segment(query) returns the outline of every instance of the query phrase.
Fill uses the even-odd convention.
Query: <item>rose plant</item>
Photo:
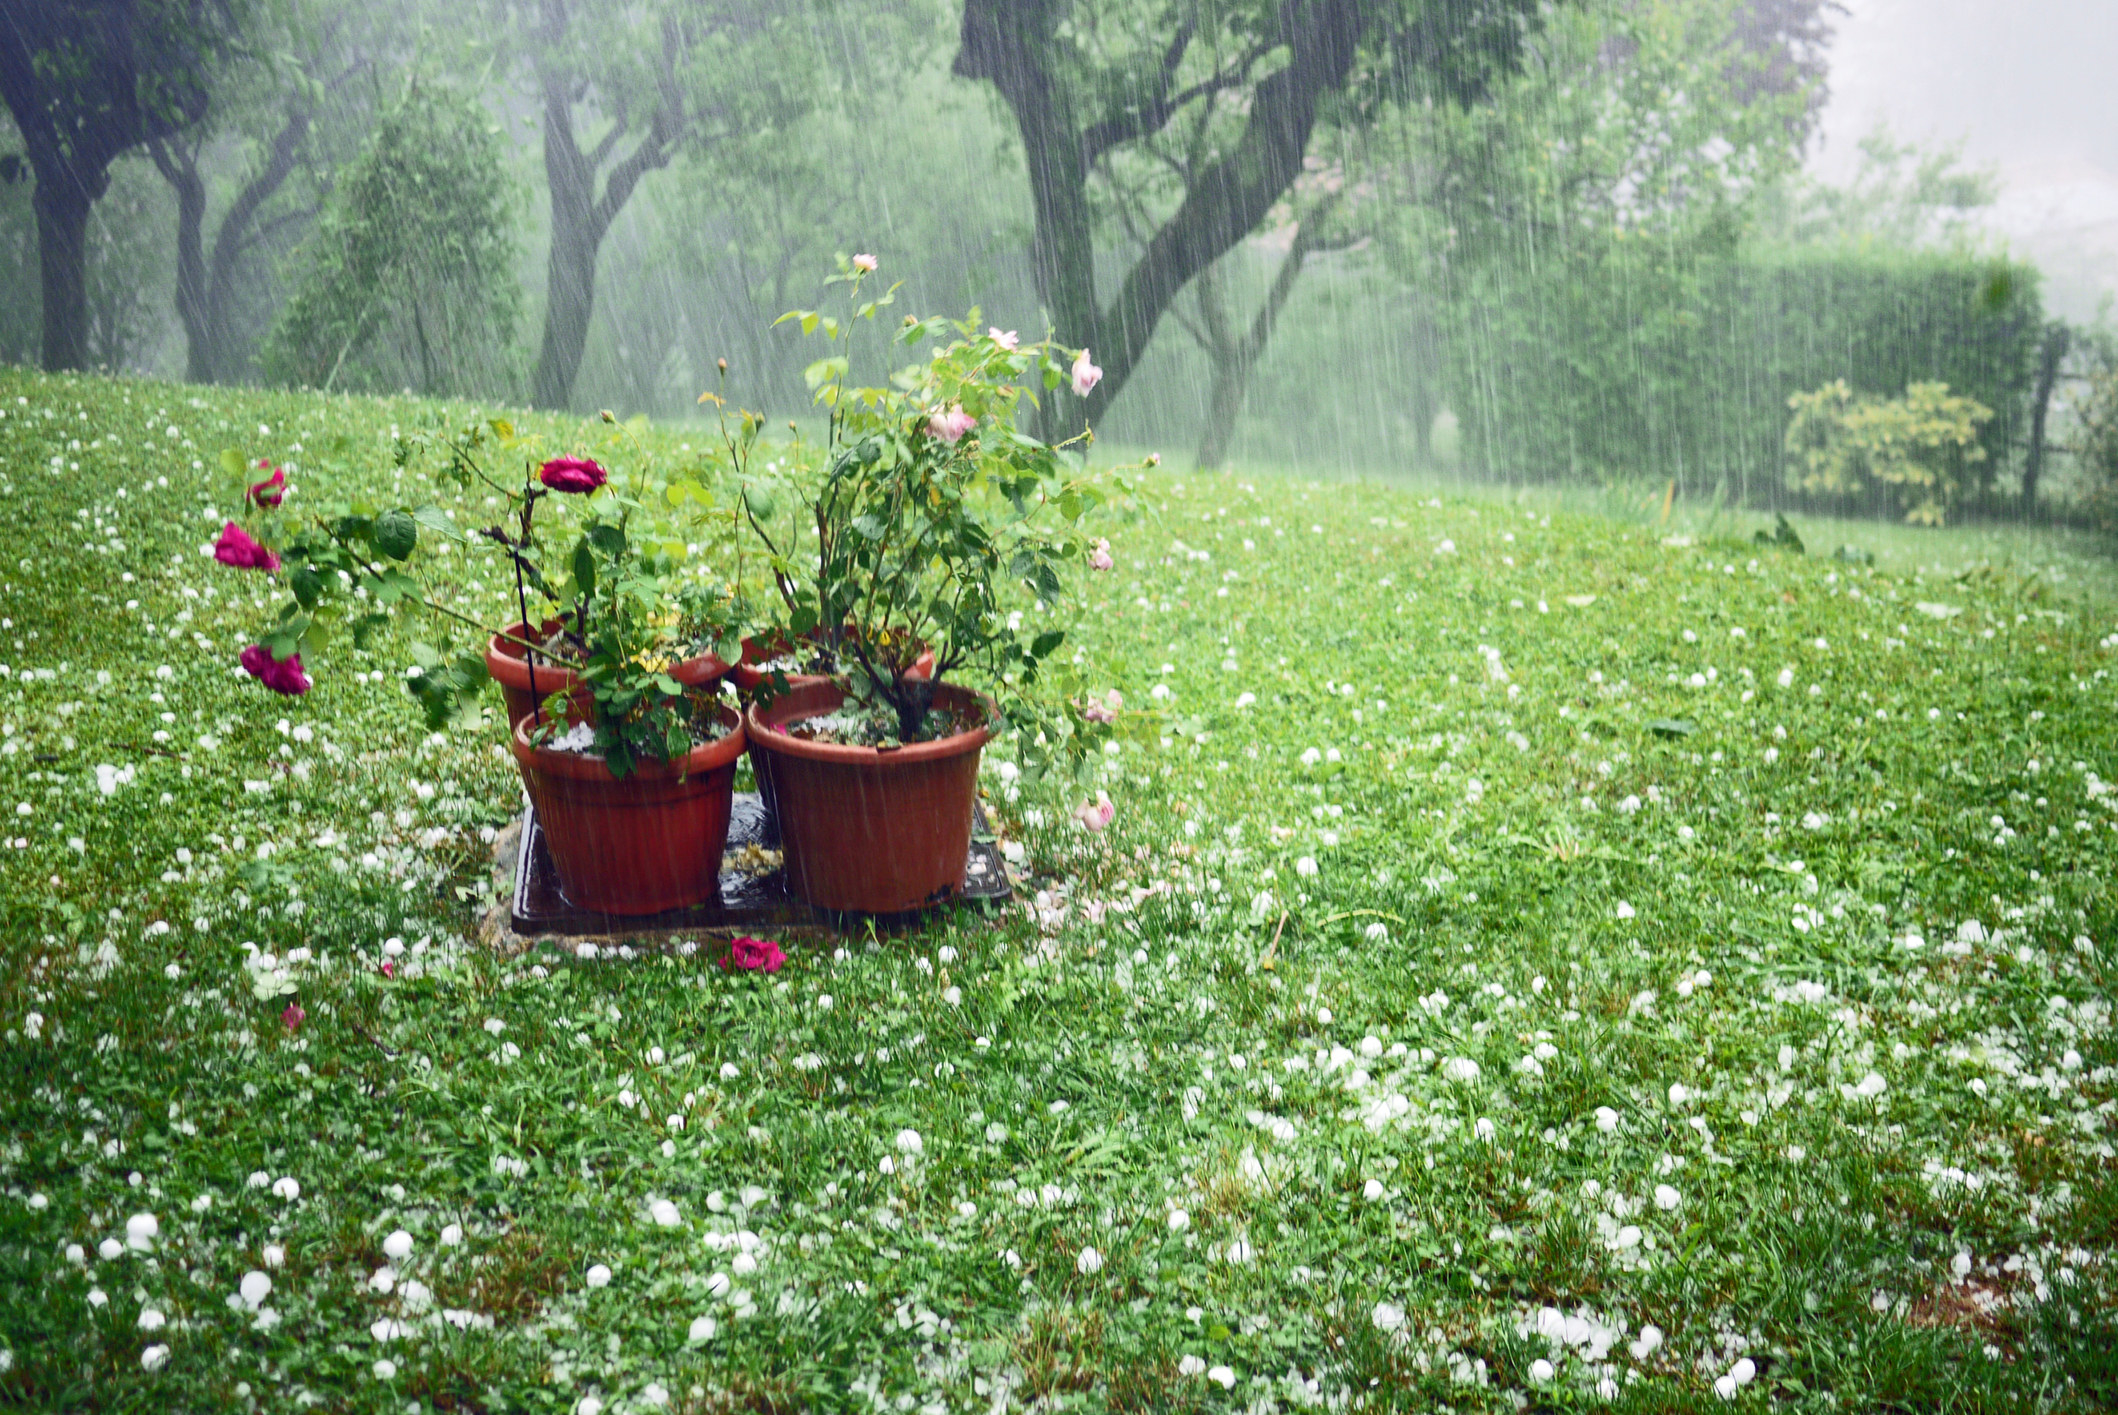
[[[828,416],[827,438],[815,459],[788,458],[792,471],[776,478],[753,477],[746,455],[756,433],[751,414],[728,443],[746,523],[760,542],[779,602],[774,629],[789,642],[820,642],[834,654],[853,708],[866,714],[868,744],[890,746],[928,741],[961,728],[932,710],[944,680],[970,678],[1044,761],[1080,753],[1097,726],[1047,691],[1066,630],[1053,624],[1024,627],[1029,614],[1058,619],[1066,607],[1065,571],[1110,569],[1107,543],[1081,534],[1082,520],[1112,495],[1133,490],[1124,469],[1092,476],[1080,456],[1091,434],[1050,446],[1014,426],[1017,407],[1065,387],[1083,397],[1100,376],[1088,355],[981,325],[976,309],[964,320],[906,317],[891,342],[926,357],[892,374],[885,386],[848,387],[850,356],[836,352],[810,364],[805,377]],[[850,318],[796,310],[780,320],[839,345],[893,303],[896,287],[872,299],[862,295],[875,260],[857,256],[827,283],[847,286]]]
[[[383,506],[359,500],[297,513],[282,509],[288,488],[281,469],[248,489],[246,514],[256,529],[229,521],[213,551],[221,563],[276,575],[287,591],[275,625],[241,655],[244,668],[274,692],[301,693],[311,685],[302,654],[314,659],[335,629],[344,628],[360,647],[396,612],[417,611],[442,625],[510,643],[525,656],[533,681],[539,662],[569,669],[583,687],[573,706],[594,730],[593,752],[621,779],[643,761],[679,761],[697,741],[720,732],[720,706],[711,686],[689,686],[670,674],[673,665],[695,654],[738,657],[745,613],[734,587],[702,573],[683,539],[644,515],[651,506],[676,512],[693,544],[726,545],[735,527],[735,512],[715,509],[712,491],[692,478],[660,478],[633,425],[620,426],[608,412],[606,448],[630,455],[633,471],[619,484],[583,449],[548,457],[504,419],[419,431],[396,444],[399,469],[430,466],[437,480],[462,492],[479,487],[501,499],[506,514],[480,529],[464,530],[436,504]],[[433,585],[424,547],[441,542],[495,546],[511,566],[522,623],[498,630],[463,612]],[[437,730],[476,704],[490,675],[478,647],[452,652],[419,640],[406,686]],[[565,715],[537,708],[539,741],[566,729]],[[496,472],[495,461],[521,458],[521,482]],[[545,509],[555,500],[576,503],[561,519]],[[552,633],[523,632],[535,624],[555,624]]]

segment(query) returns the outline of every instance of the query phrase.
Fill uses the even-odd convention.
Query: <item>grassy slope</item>
[[[1083,682],[1126,693],[1125,745],[1103,772],[1118,823],[1092,838],[1025,787],[1010,814],[1042,877],[1039,919],[944,923],[908,940],[800,944],[776,979],[729,978],[704,949],[618,961],[544,952],[506,963],[465,947],[488,832],[518,798],[491,731],[428,739],[393,684],[405,645],[321,659],[308,698],[272,700],[230,667],[259,622],[254,580],[202,560],[221,445],[386,485],[388,426],[421,406],[1,375],[1,769],[8,844],[1,848],[0,1397],[39,1407],[281,1409],[306,1391],[335,1408],[577,1409],[760,1396],[817,1406],[988,1409],[999,1386],[1085,1408],[1233,1408],[1353,1394],[1374,1406],[1595,1405],[1602,1380],[1632,1409],[1700,1407],[1740,1356],[1758,1370],[1742,1397],[1819,1408],[2089,1408],[2113,1400],[2110,970],[2116,961],[2112,612],[2011,576],[1882,574],[1532,509],[1284,480],[1157,478],[1146,516],[1109,528],[1120,563],[1080,626]],[[244,945],[288,955],[309,1019],[295,1036],[253,994]],[[141,1212],[159,1222],[153,1254],[97,1256]],[[372,1280],[395,1228],[416,1240],[387,1294]],[[269,1274],[268,1320],[235,1295],[250,1270]],[[1589,1317],[1547,1340],[1536,1312]],[[274,877],[243,882],[266,842]]]

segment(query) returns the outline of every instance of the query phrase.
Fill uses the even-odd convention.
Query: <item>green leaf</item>
[[[294,570],[289,577],[289,587],[297,602],[306,610],[313,610],[321,595],[322,583],[316,571],[309,564],[303,564]]]
[[[1660,718],[1649,721],[1646,726],[1649,731],[1659,736],[1671,738],[1679,738],[1689,736],[1697,731],[1697,724],[1689,720],[1681,719]]]
[[[219,463],[224,472],[233,477],[247,480],[248,466],[242,454],[233,449],[223,449],[219,455]]]
[[[586,538],[576,544],[571,560],[572,573],[580,593],[584,598],[593,594],[597,581],[597,575],[594,556],[588,542]]]
[[[469,539],[455,524],[439,506],[428,505],[419,508],[413,512],[413,518],[418,524],[426,527],[448,540],[463,542]]]
[[[770,487],[750,482],[743,487],[742,495],[750,513],[760,521],[770,521],[776,512],[776,499]]]
[[[621,558],[627,550],[627,539],[625,531],[618,525],[602,522],[589,524],[584,533],[586,539],[605,555],[614,560]]]
[[[417,543],[418,524],[412,515],[399,508],[384,513],[375,520],[371,542],[378,553],[390,559],[403,561],[411,554]]]
[[[1064,631],[1055,629],[1040,634],[1033,640],[1030,651],[1032,656],[1040,659],[1048,656],[1058,648],[1065,638]]]

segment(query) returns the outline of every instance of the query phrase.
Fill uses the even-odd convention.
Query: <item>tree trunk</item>
[[[574,140],[569,103],[559,80],[548,77],[545,84],[544,149],[551,217],[551,241],[547,273],[547,301],[541,347],[532,382],[532,405],[561,410],[569,406],[593,311],[595,272],[601,233],[593,228],[593,167]]]
[[[2047,327],[2039,352],[2039,364],[2031,408],[2031,434],[2022,478],[2022,501],[2025,514],[2034,516],[2045,451],[2048,408],[2060,367],[2071,344],[2071,330],[2062,322],[2056,321]]]
[[[88,312],[86,278],[86,230],[93,198],[76,183],[46,181],[40,173],[33,199],[38,231],[43,317],[42,360],[46,371],[74,371],[88,368]]]
[[[1209,351],[1216,368],[1208,419],[1197,457],[1199,470],[1213,470],[1221,466],[1246,402],[1249,382],[1275,329],[1279,317],[1303,269],[1307,256],[1322,245],[1318,233],[1326,216],[1339,202],[1335,193],[1307,213],[1296,230],[1264,302],[1247,331],[1238,337],[1229,326],[1221,294],[1218,261],[1201,271],[1193,282]],[[1342,240],[1324,248],[1343,248]]]
[[[186,380],[198,384],[218,381],[209,329],[208,286],[203,249],[203,227],[207,189],[197,169],[195,149],[172,154],[169,144],[158,140],[148,147],[158,171],[174,190],[178,200],[175,306],[188,346]]]

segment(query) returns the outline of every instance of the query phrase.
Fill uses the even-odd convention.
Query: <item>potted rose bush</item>
[[[1041,394],[1085,396],[1098,376],[1086,350],[1070,353],[993,328],[980,329],[975,310],[967,321],[906,318],[892,342],[927,354],[881,387],[848,387],[849,355],[835,352],[811,365],[807,376],[829,418],[825,443],[777,480],[750,476],[746,438],[731,440],[745,521],[762,548],[778,603],[765,643],[779,646],[805,674],[765,674],[747,710],[748,739],[760,780],[775,796],[789,879],[809,904],[832,911],[900,913],[949,899],[963,887],[982,748],[1000,731],[1018,731],[1041,761],[1079,758],[1097,729],[1053,693],[1051,659],[1064,640],[1065,572],[1110,563],[1079,525],[1106,497],[1071,445],[1050,446],[1014,426],[1017,407]],[[840,346],[892,300],[862,297],[873,259],[855,256],[832,282],[848,287],[850,318],[800,310],[783,318]]]
[[[395,612],[417,612],[449,628],[474,631],[485,646],[455,653],[415,643],[418,672],[405,681],[433,727],[440,728],[475,703],[491,675],[510,688],[509,741],[569,900],[611,914],[646,915],[712,899],[729,825],[734,771],[746,744],[741,717],[719,691],[728,660],[738,656],[744,606],[733,588],[700,576],[683,540],[659,533],[642,513],[651,500],[680,506],[724,541],[734,514],[710,511],[710,496],[695,482],[659,479],[633,428],[617,430],[635,469],[620,485],[589,455],[542,456],[502,420],[400,443],[399,464],[435,459],[441,478],[463,490],[480,487],[506,502],[507,514],[481,530],[464,531],[440,508],[349,503],[291,516],[253,487],[247,504],[257,531],[230,522],[216,558],[280,577],[288,595],[272,631],[242,653],[242,666],[274,692],[303,693],[311,685],[304,664],[341,627],[361,645]],[[427,580],[422,548],[437,540],[493,546],[510,565],[520,619],[498,630],[467,614]],[[523,459],[520,485],[488,468],[493,455]],[[555,518],[553,502],[573,503]]]

